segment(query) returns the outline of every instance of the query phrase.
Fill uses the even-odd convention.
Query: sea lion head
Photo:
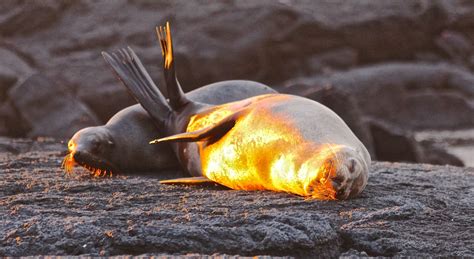
[[[77,132],[68,142],[68,148],[69,154],[64,158],[63,166],[67,172],[71,172],[74,165],[78,164],[89,170],[93,176],[101,176],[118,172],[118,167],[112,162],[110,158],[113,154],[115,149],[115,143],[113,138],[108,129],[104,127],[87,127]]]
[[[324,199],[333,199],[342,200],[355,197],[362,192],[367,184],[368,178],[368,165],[363,158],[363,156],[352,147],[344,146],[333,146],[322,151],[318,155],[317,164],[318,171],[314,178],[311,179],[306,187],[307,194],[312,197]]]

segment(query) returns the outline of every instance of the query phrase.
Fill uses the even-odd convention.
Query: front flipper
[[[168,180],[163,180],[159,182],[162,184],[184,184],[191,185],[208,184],[215,183],[215,182],[203,176],[198,176],[200,177],[189,177],[172,179]]]
[[[153,144],[163,142],[190,142],[207,141],[208,143],[212,143],[218,140],[222,137],[234,127],[236,123],[238,118],[242,116],[243,111],[239,111],[228,116],[223,119],[215,124],[196,131],[177,134],[162,138],[151,141],[150,144]]]

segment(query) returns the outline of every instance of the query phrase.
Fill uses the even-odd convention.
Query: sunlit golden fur
[[[275,105],[289,100],[293,97],[287,95],[264,95],[246,100],[214,107],[191,117],[185,132],[194,132],[215,126],[218,122],[235,113],[240,113],[232,129],[215,142],[202,141],[198,142],[201,168],[202,175],[216,182],[236,190],[268,190],[288,192],[310,198],[321,199],[336,199],[336,191],[331,179],[336,177],[344,168],[344,162],[348,159],[346,155],[348,148],[339,143],[334,143],[323,138],[318,141],[311,139],[306,139],[300,131],[300,127],[294,123],[292,118],[272,111]]]

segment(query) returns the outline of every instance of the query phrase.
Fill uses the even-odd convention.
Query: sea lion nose
[[[345,181],[345,177],[342,175],[339,174],[337,175],[331,179],[334,190],[339,191],[340,191],[343,186]]]

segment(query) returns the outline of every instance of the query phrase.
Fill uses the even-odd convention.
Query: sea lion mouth
[[[85,168],[90,172],[92,177],[112,176],[112,175],[120,172],[117,167],[107,160],[96,156],[86,151],[74,151],[66,155],[61,166],[65,169],[66,173],[72,172],[74,165],[77,164]]]

